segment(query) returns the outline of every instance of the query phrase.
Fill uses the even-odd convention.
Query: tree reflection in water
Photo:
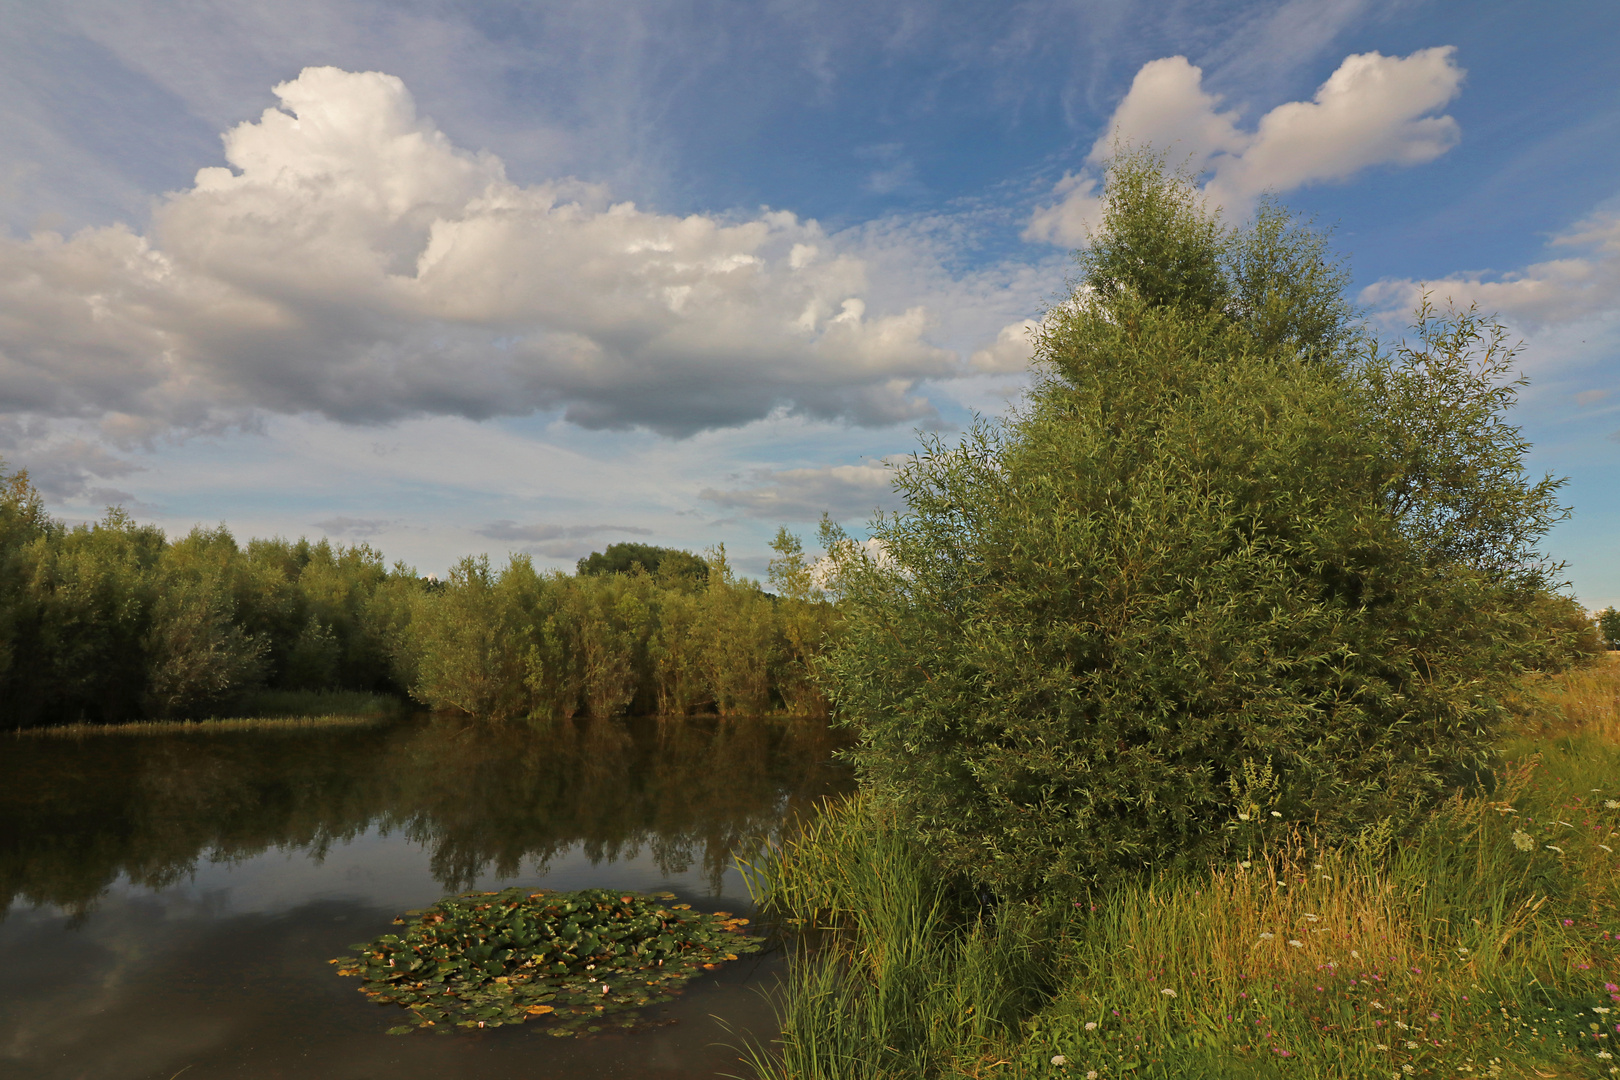
[[[122,874],[139,887],[161,888],[185,878],[203,861],[238,862],[276,848],[303,851],[318,860],[332,846],[372,829],[399,831],[431,852],[431,872],[447,892],[468,888],[482,874],[544,873],[553,859],[577,847],[592,863],[650,855],[666,875],[700,867],[715,893],[734,853],[824,796],[848,789],[848,776],[830,758],[840,739],[823,721],[698,717],[490,724],[443,719],[416,720],[384,727],[129,735],[6,737],[0,747],[0,916],[13,903],[54,905],[81,917]]]

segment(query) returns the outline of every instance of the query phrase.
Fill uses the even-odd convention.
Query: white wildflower
[[[1251,861],[1240,861],[1239,866],[1240,868],[1246,870],[1251,868]]]
[[[1561,854],[1564,854],[1564,849],[1556,845],[1548,844],[1544,846],[1549,850],[1552,850]]]
[[[1271,816],[1275,818],[1280,818],[1283,816],[1280,812],[1272,811]]]
[[[1375,1044],[1375,1050],[1381,1052],[1386,1052],[1390,1049],[1388,1045],[1380,1043]]]
[[[1355,950],[1351,950],[1350,954],[1352,958],[1356,958],[1359,959],[1360,957],[1359,951]]]
[[[1290,947],[1303,948],[1303,942],[1295,939],[1290,939],[1287,943]]]
[[[1250,820],[1250,815],[1246,812],[1239,811],[1237,815],[1240,821],[1246,822]]]
[[[1261,932],[1258,937],[1262,940],[1270,940],[1275,937],[1274,933],[1268,932]]]
[[[1612,1058],[1612,1053],[1605,1051],[1599,1051],[1596,1055],[1597,1058],[1604,1060],[1608,1060]]]
[[[1610,800],[1605,800],[1604,805],[1606,809],[1620,809],[1620,801],[1609,799]]]
[[[1534,848],[1534,840],[1528,833],[1523,830],[1516,830],[1511,836],[1511,841],[1516,848],[1521,851],[1528,851]]]
[[[1061,1055],[1056,1055],[1051,1058],[1051,1064],[1058,1067],[1066,1066],[1067,1060],[1065,1056],[1060,1054]]]
[[[1099,1025],[1095,1021],[1088,1021],[1084,1026],[1085,1031],[1095,1031]]]
[[[1098,1074],[1096,1070],[1089,1070],[1086,1075],[1086,1080],[1098,1080]]]
[[[1309,921],[1315,922],[1320,920],[1320,916],[1315,914],[1307,913],[1303,917]]]
[[[1164,988],[1160,991],[1163,996],[1171,998],[1177,997],[1177,991],[1171,988]]]
[[[1411,1075],[1415,1073],[1415,1068],[1409,1064],[1404,1064],[1402,1067],[1402,1072],[1407,1075]]]
[[[1405,1022],[1397,1020],[1395,1023],[1395,1027],[1403,1031],[1408,1030],[1408,1026]]]
[[[1411,1050],[1418,1050],[1418,1044],[1414,1041],[1408,1040],[1405,1045],[1406,1049]]]
[[[1598,1015],[1606,1015],[1612,1010],[1608,1007],[1593,1007],[1592,1012]]]

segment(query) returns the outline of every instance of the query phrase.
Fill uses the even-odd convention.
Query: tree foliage
[[[1244,230],[1225,229],[1186,176],[1169,175],[1151,154],[1129,153],[1111,166],[1103,226],[1080,257],[1076,294],[1049,314],[1037,345],[1037,382],[1010,421],[978,424],[958,446],[931,439],[896,479],[908,509],[874,522],[882,563],[850,544],[836,545],[845,630],[824,664],[837,709],[861,736],[855,759],[868,792],[918,831],[942,866],[1007,893],[1078,885],[1140,867],[1211,858],[1281,829],[1310,828],[1332,842],[1405,826],[1451,789],[1488,771],[1490,736],[1516,672],[1566,656],[1572,632],[1545,617],[1554,575],[1535,545],[1561,515],[1556,481],[1525,476],[1523,437],[1503,416],[1516,391],[1500,330],[1472,313],[1420,312],[1413,343],[1381,348],[1359,326],[1324,238],[1271,204]]]

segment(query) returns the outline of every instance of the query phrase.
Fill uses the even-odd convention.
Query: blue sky
[[[1620,603],[1620,386],[1615,359],[1620,343],[1620,8],[1613,4],[1267,3],[412,3],[6,2],[0,34],[0,456],[31,470],[58,516],[83,520],[115,501],[175,532],[224,520],[240,535],[330,535],[439,572],[464,553],[524,551],[555,567],[623,538],[701,548],[723,541],[741,568],[758,573],[779,523],[809,533],[822,508],[854,524],[888,500],[883,461],[913,449],[918,429],[949,433],[1016,396],[1023,384],[1023,329],[1062,289],[1112,130],[1204,166],[1210,195],[1240,217],[1264,189],[1335,229],[1361,300],[1393,335],[1418,283],[1497,313],[1525,341],[1523,423],[1536,469],[1567,476],[1574,515],[1549,540],[1586,604]]]

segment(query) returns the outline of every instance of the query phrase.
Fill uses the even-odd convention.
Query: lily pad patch
[[[543,1017],[554,1036],[636,1026],[641,1019],[630,1011],[667,1001],[692,978],[760,948],[765,939],[746,934],[747,919],[695,911],[669,893],[645,894],[597,890],[561,892],[511,889],[460,894],[394,921],[407,929],[352,947],[360,956],[334,959],[339,975],[361,977],[360,991],[379,1004],[403,1006],[407,1022],[389,1029],[389,1034],[410,1034],[412,1030],[497,1027]]]

